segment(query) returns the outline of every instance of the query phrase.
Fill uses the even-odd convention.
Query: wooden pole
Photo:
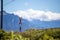
[[[3,27],[3,0],[1,0],[1,30]]]

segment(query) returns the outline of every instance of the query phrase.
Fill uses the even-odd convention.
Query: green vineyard
[[[12,31],[8,31],[0,30],[0,40],[60,40],[60,28],[52,28],[48,29],[44,29],[42,30],[37,29],[39,30],[34,29],[30,29],[25,31],[26,32],[19,32],[15,31],[17,32]]]

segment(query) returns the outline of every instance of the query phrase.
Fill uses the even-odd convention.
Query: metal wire
[[[5,6],[15,1],[16,0],[10,0],[12,1],[7,0],[10,1],[6,3],[2,2],[4,3],[3,6]]]

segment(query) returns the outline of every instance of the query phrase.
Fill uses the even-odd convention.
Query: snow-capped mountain
[[[24,30],[32,28],[39,29],[52,28],[59,28],[60,26],[60,20],[47,21],[42,21],[38,20],[28,21],[27,19],[23,19],[22,17],[22,31],[26,31]],[[20,30],[19,27],[20,27],[19,20],[19,16],[15,15],[11,13],[11,14],[6,12],[5,10],[3,13],[4,14],[3,17],[3,28],[4,30],[8,30],[11,31],[9,30],[18,31]],[[1,19],[0,22],[1,24]],[[0,15],[0,17],[1,17],[1,16]]]

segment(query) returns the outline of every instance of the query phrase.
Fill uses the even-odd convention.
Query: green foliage
[[[60,40],[60,28],[55,28],[53,29],[45,29],[41,30],[31,29],[27,30],[24,32],[15,32],[11,31],[11,32],[0,30],[0,40]]]

